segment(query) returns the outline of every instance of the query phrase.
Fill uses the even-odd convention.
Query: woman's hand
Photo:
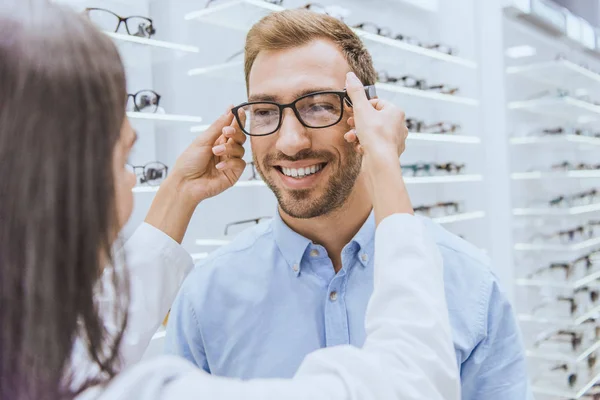
[[[230,109],[233,107],[228,107],[228,111],[213,123],[209,128],[196,138],[192,144],[179,156],[169,178],[178,183],[179,189],[189,200],[197,205],[201,201],[217,195],[234,185],[243,173],[246,163],[242,159],[245,151],[242,145],[246,140],[246,136],[238,126]]]
[[[367,100],[363,85],[353,72],[347,73],[346,90],[353,104],[353,116],[348,119],[349,125],[354,127],[351,131],[347,132],[344,137],[349,143],[355,143],[357,151],[363,154],[363,168],[368,184],[374,208],[377,223],[393,213],[414,213],[402,177],[399,158],[405,149],[406,139],[408,132],[405,122],[405,113],[395,105],[380,99]]]
[[[166,180],[162,184],[144,221],[161,230],[179,243],[182,241],[194,211],[201,201],[219,194],[234,185],[240,177],[246,164],[242,158],[245,150],[242,146],[246,139],[245,135],[238,126],[230,109],[233,107],[228,107],[228,111],[218,119],[205,131],[196,138],[193,142],[178,158],[174,167]]]

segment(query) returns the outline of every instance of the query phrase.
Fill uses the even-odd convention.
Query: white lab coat
[[[76,400],[239,400],[395,400],[460,400],[460,385],[445,299],[441,256],[422,223],[416,218],[407,214],[397,214],[384,219],[377,229],[375,243],[375,276],[374,291],[367,310],[366,323],[367,337],[363,349],[345,345],[317,350],[306,357],[293,379],[261,379],[246,381],[209,375],[185,360],[170,356],[159,357],[147,362],[136,364],[167,311],[192,263],[190,256],[176,243],[160,231],[146,224],[142,225],[126,244],[127,262],[134,281],[129,326],[122,352],[127,368],[106,387],[95,387],[84,392]],[[94,373],[86,364],[83,348],[79,345],[74,348],[73,369],[81,374]]]

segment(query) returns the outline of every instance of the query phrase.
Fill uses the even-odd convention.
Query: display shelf
[[[513,209],[513,215],[518,216],[561,216],[578,215],[600,211],[600,203],[595,203],[597,204],[592,204],[572,207],[570,208],[533,208],[517,208]]]
[[[207,252],[202,252],[198,253],[192,253],[191,256],[193,260],[193,261],[197,261],[206,259],[209,255],[209,253]]]
[[[511,179],[516,180],[528,180],[551,179],[569,179],[592,178],[600,178],[600,169],[596,170],[583,170],[567,171],[545,172],[539,171],[525,172],[511,173]]]
[[[199,48],[195,46],[179,44],[170,42],[138,37],[129,35],[106,31],[103,31],[106,35],[118,41],[122,42],[133,43],[156,48],[168,49],[185,52],[192,53],[199,53]]]
[[[195,68],[188,70],[188,76],[213,75],[218,75],[225,76],[229,78],[242,80],[244,79],[243,70],[243,61],[229,61],[231,62],[222,63],[208,66],[204,67]]]
[[[595,146],[600,146],[600,138],[579,135],[571,134],[564,135],[525,137],[513,137],[509,139],[509,143],[515,145],[540,144],[562,144],[570,142],[579,144],[583,144]]]
[[[600,91],[600,74],[596,73],[573,62],[565,59],[551,61],[525,65],[508,67],[506,70],[507,75],[520,76],[553,87],[563,89],[571,88],[572,89],[579,89],[584,88],[590,91]]]
[[[531,388],[534,393],[568,399],[572,400],[579,399],[586,395],[589,390],[600,380],[600,373],[594,377],[577,391],[570,391],[563,389],[553,388],[547,385],[542,385],[532,384]]]
[[[284,7],[260,0],[235,0],[226,3],[195,11],[189,13],[184,16],[184,20],[195,20],[232,29],[236,30],[247,31],[257,22],[263,17],[272,12],[285,10]],[[395,49],[432,59],[455,64],[465,67],[473,69],[477,68],[477,63],[471,60],[437,51],[390,38],[378,35],[358,29],[353,29],[355,33],[367,43],[374,43],[383,45],[388,48]],[[429,2],[437,2],[437,0],[426,0]],[[414,0],[404,0],[406,1],[417,2]]]
[[[379,35],[359,29],[353,28],[353,31],[368,44],[370,42],[386,46],[387,47],[397,49],[414,54],[445,62],[451,63],[472,69],[476,69],[478,66],[476,62],[460,57],[452,55],[415,45],[399,40]]]
[[[203,121],[202,117],[182,115],[166,114],[151,113],[135,112],[127,112],[128,118],[135,120],[144,120],[166,122],[172,122],[195,123],[200,123]]]
[[[519,110],[538,114],[547,115],[555,118],[559,118],[568,121],[573,121],[579,123],[588,123],[597,120],[600,116],[600,106],[581,100],[571,97],[552,97],[521,101],[510,102],[507,107],[511,110]]]
[[[407,184],[421,184],[444,183],[451,183],[474,182],[483,181],[483,176],[478,174],[465,174],[463,175],[434,176],[416,177],[409,177],[405,176],[403,181]]]
[[[246,187],[267,187],[264,181],[257,179],[258,180],[242,181],[238,181],[234,186],[239,188]]]
[[[232,241],[231,240],[223,239],[199,239],[194,243],[198,246],[211,247],[218,247],[223,246],[228,244]]]
[[[564,362],[570,364],[576,364],[581,362],[585,360],[594,352],[600,349],[600,340],[594,343],[589,347],[582,351],[578,354],[572,353],[550,352],[546,350],[537,349],[535,350],[528,349],[526,352],[527,357],[541,360],[550,361]]]
[[[551,244],[520,243],[515,244],[514,249],[517,251],[546,251],[569,252],[578,251],[586,249],[600,244],[600,237],[595,237],[579,243],[571,245]]]
[[[547,324],[563,326],[575,327],[580,325],[600,312],[600,306],[596,306],[580,316],[576,318],[555,318],[543,317],[535,316],[527,314],[518,314],[518,319],[523,322],[528,322],[542,324]]]
[[[419,97],[439,101],[472,106],[479,106],[479,100],[453,95],[443,94],[430,91],[404,87],[405,86],[387,83],[377,83],[376,86],[378,91],[383,92],[387,92],[415,97]]]
[[[474,212],[470,212],[457,214],[441,217],[436,218],[432,218],[436,223],[443,224],[447,224],[456,222],[467,221],[476,219],[480,219],[485,217],[485,212],[481,211]]]
[[[530,287],[539,287],[543,288],[548,287],[571,290],[574,290],[585,286],[599,279],[600,279],[600,271],[595,271],[579,279],[569,282],[554,280],[537,279],[527,278],[517,279],[515,283],[519,286]]]
[[[132,189],[133,194],[134,193],[154,193],[158,192],[159,188],[159,186],[137,186]]]

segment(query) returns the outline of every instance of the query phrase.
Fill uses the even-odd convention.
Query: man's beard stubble
[[[361,171],[362,156],[355,151],[353,144],[346,143],[344,148],[345,164],[339,165],[336,173],[330,177],[325,193],[318,198],[311,198],[313,189],[287,190],[278,188],[273,181],[268,179],[263,172],[260,164],[253,154],[253,159],[256,169],[266,184],[276,196],[279,205],[284,212],[293,218],[308,219],[326,215],[338,209],[344,205],[352,192],[356,181]],[[263,158],[263,165],[271,165],[276,161],[288,161],[292,162],[310,158],[326,160],[328,167],[333,168],[332,163],[337,160],[331,153],[322,151],[312,151],[307,149],[300,152],[293,158],[280,153],[275,155],[269,154]],[[289,195],[285,196],[284,191]]]

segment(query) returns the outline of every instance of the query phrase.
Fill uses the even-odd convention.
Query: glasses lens
[[[111,12],[106,10],[96,9],[87,10],[87,14],[90,20],[97,26],[102,30],[113,32],[117,32],[119,25],[120,20],[116,15]]]
[[[151,186],[155,186],[160,185],[167,175],[167,168],[164,164],[156,162],[152,162],[154,163],[149,163],[144,166],[144,174],[140,179],[140,183],[147,184]]]
[[[254,103],[242,107],[238,116],[242,123],[245,133],[255,136],[262,136],[274,133],[278,129],[280,115],[278,106],[270,103]]]
[[[152,91],[139,91],[135,96],[135,106],[134,110],[137,111],[147,113],[155,113],[158,108],[159,99],[156,93]]]
[[[318,128],[330,126],[340,121],[343,110],[343,105],[341,97],[338,94],[316,94],[303,98],[296,103],[296,107],[304,124],[313,128]]]
[[[129,17],[126,21],[128,31],[130,35],[140,37],[150,38],[153,34],[153,30],[152,26],[151,21],[145,18],[141,17]]]

